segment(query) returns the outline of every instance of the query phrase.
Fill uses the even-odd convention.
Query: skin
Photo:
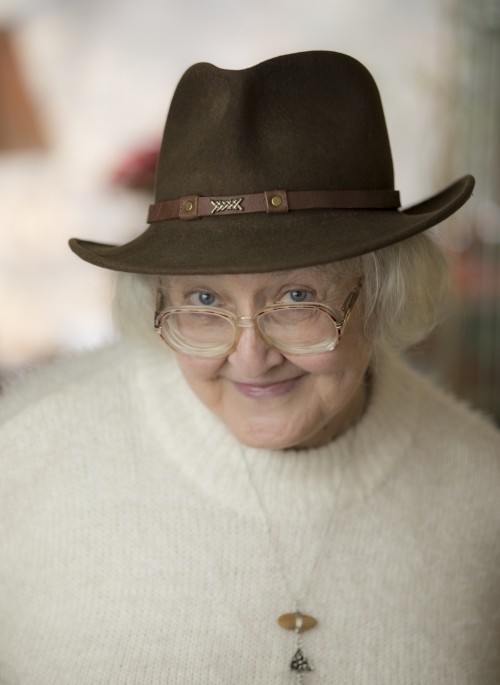
[[[196,395],[211,411],[224,420],[231,431],[240,442],[251,447],[279,449],[313,447],[332,441],[359,419],[366,402],[366,387],[364,377],[370,361],[370,349],[363,331],[363,299],[361,293],[339,343],[333,351],[308,356],[283,354],[269,347],[259,336],[254,328],[243,328],[235,350],[225,357],[216,359],[200,359],[175,352],[180,367],[187,382]],[[239,316],[252,316],[260,308],[277,302],[294,303],[298,297],[307,302],[322,302],[339,311],[346,296],[356,285],[358,278],[338,279],[328,267],[314,267],[292,271],[256,274],[190,276],[170,276],[163,286],[169,306],[208,304],[233,311]]]

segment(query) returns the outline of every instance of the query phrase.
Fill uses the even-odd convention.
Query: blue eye
[[[191,295],[191,301],[196,305],[210,306],[214,306],[218,300],[212,293],[206,292],[198,292]]]
[[[293,290],[288,293],[288,294],[293,303],[301,303],[305,301],[306,300],[309,293],[305,290]]]

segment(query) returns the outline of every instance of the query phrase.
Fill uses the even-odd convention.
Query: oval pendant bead
[[[289,614],[285,614],[279,617],[277,621],[278,623],[283,629],[296,631],[296,613],[291,613]],[[300,628],[300,632],[304,632],[313,628],[317,625],[317,620],[313,617],[302,614],[301,616],[302,620],[302,624]]]

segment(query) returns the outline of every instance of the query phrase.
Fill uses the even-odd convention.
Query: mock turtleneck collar
[[[274,450],[243,447],[230,432],[225,423],[206,408],[194,394],[185,381],[174,357],[159,351],[139,348],[136,357],[138,405],[152,438],[160,442],[184,475],[207,496],[238,510],[255,511],[255,496],[249,483],[242,455],[244,449],[256,486],[267,509],[276,516],[305,515],[331,508],[335,499],[337,511],[367,497],[385,481],[408,451],[417,427],[424,390],[412,371],[396,357],[386,354],[381,357],[374,376],[370,402],[359,422],[335,440],[321,447],[297,450]]]

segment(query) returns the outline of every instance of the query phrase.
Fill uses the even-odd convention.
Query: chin
[[[263,449],[277,450],[289,448],[293,446],[287,442],[284,442],[277,438],[270,440],[260,436],[259,436],[245,434],[241,436],[236,436],[240,443],[250,448]]]
[[[264,449],[285,449],[293,447],[298,444],[303,440],[302,434],[297,434],[297,430],[291,430],[290,425],[285,425],[281,422],[272,422],[259,420],[257,421],[248,421],[243,424],[233,425],[229,422],[227,422],[228,427],[239,442],[248,447]]]

